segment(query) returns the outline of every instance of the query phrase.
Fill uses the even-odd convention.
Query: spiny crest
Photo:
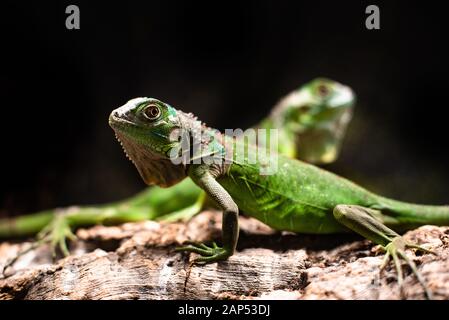
[[[219,131],[209,127],[204,123],[200,121],[191,113],[185,113],[177,110],[181,128],[185,130],[188,134],[191,155],[191,159],[196,159],[210,157],[222,158],[225,154],[224,137]]]
[[[123,150],[127,159],[134,163],[134,162],[130,157],[128,154],[128,153],[123,143],[117,133],[115,133],[115,136],[116,138]]]
[[[181,127],[183,129],[189,132],[194,143],[200,143],[206,146],[210,141],[210,137],[211,133],[216,131],[207,126],[204,122],[202,122],[192,113],[185,113],[181,111],[177,110],[178,115]]]

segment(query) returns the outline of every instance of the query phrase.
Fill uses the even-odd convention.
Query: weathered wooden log
[[[174,252],[173,248],[187,240],[198,241],[220,240],[221,217],[219,213],[208,211],[200,214],[187,223],[160,223],[152,222],[130,223],[115,227],[98,226],[77,231],[78,240],[71,244],[72,255],[53,263],[49,247],[41,247],[27,253],[5,272],[6,277],[0,279],[0,299],[256,299],[260,298],[277,299],[397,299],[401,298],[424,299],[423,290],[409,270],[404,268],[406,274],[402,295],[398,287],[394,267],[389,267],[380,275],[378,270],[383,256],[376,254],[373,244],[354,235],[298,235],[276,232],[252,218],[240,217],[241,237],[237,253],[227,261],[200,266],[190,263],[196,255]],[[425,226],[406,234],[407,238],[426,245],[439,255],[415,255],[411,250],[407,253],[414,260],[436,299],[449,299],[449,227]],[[2,243],[0,247],[0,265],[30,244],[28,243]]]

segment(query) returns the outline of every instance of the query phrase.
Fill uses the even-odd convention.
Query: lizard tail
[[[0,219],[0,238],[22,237],[36,234],[44,228],[52,220],[55,212],[52,210],[22,216],[14,218],[4,218]]]
[[[425,205],[415,204],[399,201],[388,199],[384,199],[382,206],[382,212],[394,218],[399,221],[401,225],[409,225],[411,229],[417,226],[428,224],[442,226],[449,225],[449,205]]]

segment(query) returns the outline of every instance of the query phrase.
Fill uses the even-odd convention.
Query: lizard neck
[[[193,114],[179,111],[178,117],[180,127],[184,132],[181,137],[188,140],[183,142],[184,148],[188,146],[188,154],[183,149],[181,153],[184,158],[183,160],[187,167],[195,166],[199,165],[206,166],[211,174],[216,177],[226,174],[230,166],[231,161],[225,161],[231,157],[232,157],[232,145],[225,140],[225,135],[218,130],[210,127],[198,120]]]

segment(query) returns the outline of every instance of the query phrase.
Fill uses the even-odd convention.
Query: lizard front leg
[[[189,175],[195,183],[203,189],[211,199],[213,199],[223,211],[222,230],[222,235],[223,247],[220,247],[213,243],[212,247],[207,246],[204,244],[191,244],[187,246],[177,248],[176,251],[183,251],[192,252],[202,255],[194,261],[197,263],[204,263],[215,262],[221,260],[225,260],[235,252],[239,234],[238,217],[238,208],[229,193],[216,181],[214,176],[210,173],[208,165],[192,165],[189,170]]]
[[[432,294],[427,287],[424,280],[418,271],[414,262],[407,257],[404,249],[413,248],[430,253],[434,253],[429,250],[422,247],[416,244],[407,242],[404,238],[394,231],[383,224],[378,217],[380,213],[379,211],[359,206],[351,205],[338,205],[333,209],[333,214],[337,221],[345,226],[377,244],[381,246],[386,253],[381,269],[382,271],[392,257],[398,276],[398,283],[401,289],[403,281],[402,269],[400,259],[403,259],[408,264],[425,291],[426,297],[432,299]]]

